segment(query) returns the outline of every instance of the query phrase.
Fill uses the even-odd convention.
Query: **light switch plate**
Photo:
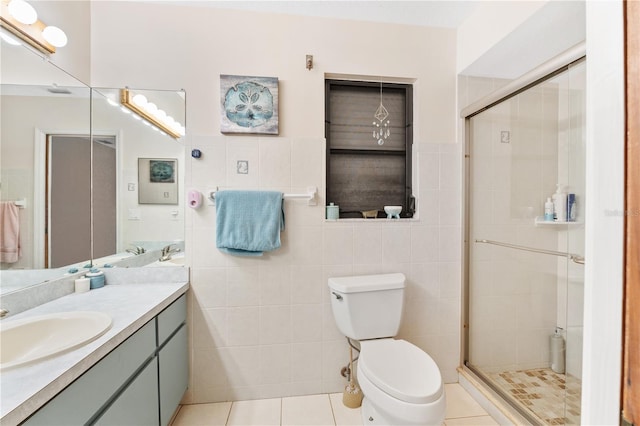
[[[141,216],[140,210],[138,209],[128,209],[128,220],[140,220]]]

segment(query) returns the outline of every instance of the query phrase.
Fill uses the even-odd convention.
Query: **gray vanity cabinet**
[[[188,357],[186,315],[186,294],[182,296],[151,320],[21,424],[30,426],[43,425],[47,426],[64,425],[134,425],[139,426],[168,424],[188,386]]]
[[[88,424],[110,401],[118,392],[122,386],[134,378],[138,369],[154,356],[156,333],[155,321],[151,320],[76,380],[22,424],[32,426],[36,425],[49,426],[59,425],[64,426]]]
[[[157,317],[158,323],[158,363],[160,422],[161,426],[168,425],[188,386],[188,349],[186,319],[186,299],[184,295],[164,311]]]
[[[157,410],[158,400],[158,391],[157,358],[153,358],[131,384],[126,388],[100,417],[94,424],[104,426],[125,425],[148,426],[154,426],[158,424],[158,414]]]

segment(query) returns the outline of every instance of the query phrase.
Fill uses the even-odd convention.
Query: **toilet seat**
[[[427,404],[438,400],[444,391],[440,372],[436,364],[430,356],[419,348],[407,341],[388,338],[372,340],[361,341],[361,351],[358,363],[358,372],[365,375],[369,381],[384,392],[402,401],[417,404]]]

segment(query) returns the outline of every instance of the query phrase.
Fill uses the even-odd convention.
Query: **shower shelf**
[[[545,221],[543,216],[536,216],[534,222],[535,226],[548,227],[573,227],[582,226],[584,223],[580,221],[565,222]]]

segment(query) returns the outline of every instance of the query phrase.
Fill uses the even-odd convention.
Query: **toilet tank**
[[[358,340],[392,337],[398,333],[402,316],[405,276],[401,273],[330,278],[328,282],[334,318],[339,329],[345,336]]]

